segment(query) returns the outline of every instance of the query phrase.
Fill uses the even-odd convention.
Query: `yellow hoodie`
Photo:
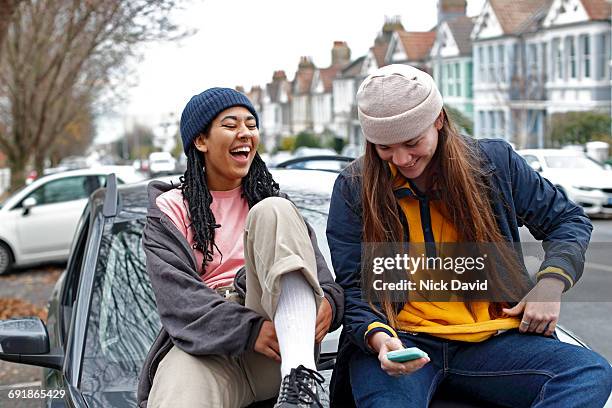
[[[398,329],[406,332],[424,333],[451,340],[470,342],[478,342],[483,341],[491,337],[501,330],[517,328],[520,323],[520,319],[515,317],[492,319],[489,312],[490,302],[484,301],[472,302],[473,317],[463,302],[407,302],[398,315]],[[409,227],[409,241],[413,243],[426,242],[457,242],[458,236],[455,227],[442,214],[439,201],[420,200],[414,196],[409,196],[399,199],[399,203],[406,217]],[[395,177],[394,189],[407,188],[414,192],[408,181],[396,171],[395,166],[390,165],[392,172]],[[396,333],[393,329],[380,323],[374,323],[369,326],[368,331],[378,327],[385,327],[392,333]]]

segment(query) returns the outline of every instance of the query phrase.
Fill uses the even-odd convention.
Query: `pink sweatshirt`
[[[222,227],[215,229],[215,243],[219,250],[213,247],[213,261],[207,264],[206,271],[201,270],[203,255],[202,251],[194,250],[198,271],[205,284],[214,289],[232,284],[236,272],[244,265],[243,238],[246,219],[249,210],[247,200],[241,197],[241,187],[226,191],[211,191],[213,199],[211,207],[216,223]],[[183,199],[182,191],[176,188],[157,196],[156,203],[159,209],[170,218],[192,247],[195,243],[193,231],[189,226],[191,222],[188,216],[188,204]]]

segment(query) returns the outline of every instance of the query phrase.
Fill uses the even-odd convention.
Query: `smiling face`
[[[236,188],[241,185],[242,178],[246,176],[256,152],[259,141],[259,132],[256,125],[256,120],[249,110],[241,106],[236,106],[227,109],[218,114],[211,123],[208,134],[199,136],[194,142],[196,148],[204,155],[206,180],[211,191],[226,191]]]
[[[436,151],[438,142],[438,130],[442,129],[443,121],[443,114],[441,114],[432,125],[417,137],[403,143],[389,145],[375,144],[376,151],[382,160],[393,163],[401,174],[408,179],[412,180],[422,191],[426,185],[427,169]]]

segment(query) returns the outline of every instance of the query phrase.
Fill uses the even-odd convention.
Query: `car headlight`
[[[587,191],[587,192],[599,190],[597,188],[582,186],[572,186],[576,189],[583,191]]]

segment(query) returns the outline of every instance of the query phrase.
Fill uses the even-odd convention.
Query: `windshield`
[[[592,159],[582,156],[569,156],[545,156],[546,163],[549,168],[568,169],[600,169],[600,170],[604,167]]]
[[[138,376],[146,355],[161,326],[160,320],[156,309],[154,296],[145,267],[145,256],[142,247],[142,232],[145,222],[144,218],[113,224],[111,233],[105,232],[101,245],[92,296],[81,382],[83,393],[112,389],[116,391],[128,391],[135,390]]]
[[[145,255],[142,246],[142,232],[145,222],[144,218],[115,223],[109,231],[105,231],[98,258],[88,325],[81,380],[81,390],[90,397],[93,392],[107,390],[136,392],[137,380],[149,349],[159,331],[161,324],[156,308],[154,296],[145,265]],[[313,194],[298,190],[284,189],[314,229],[318,240],[319,247],[329,265],[331,265],[330,255],[325,232],[329,207],[329,194]]]

